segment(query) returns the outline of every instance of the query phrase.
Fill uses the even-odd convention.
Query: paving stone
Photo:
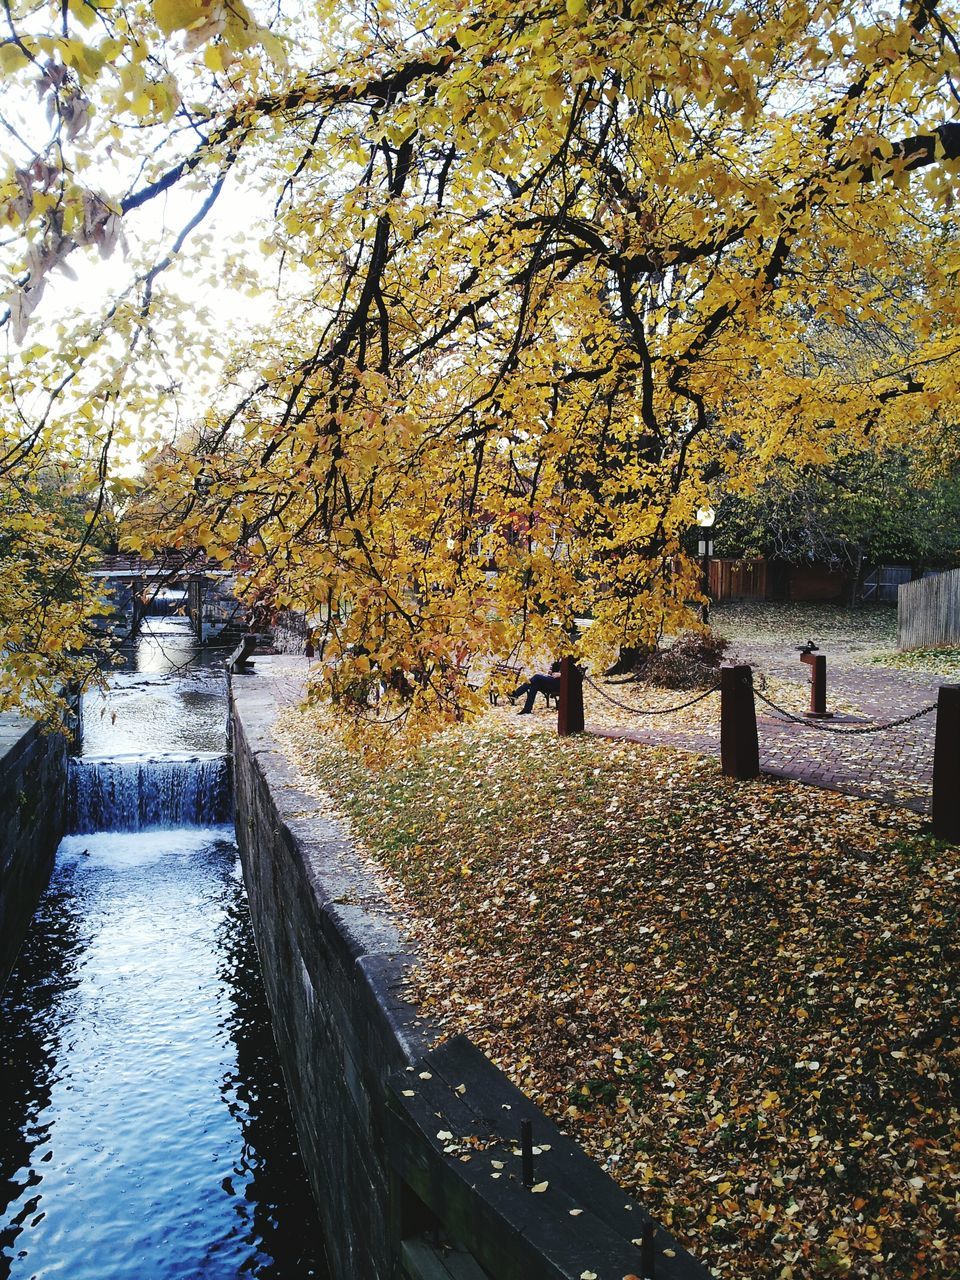
[[[828,657],[828,709],[832,701],[855,709],[855,716],[832,723],[825,729],[797,723],[757,708],[761,768],[766,772],[849,794],[878,800],[924,813],[930,812],[934,740],[936,719],[935,712],[902,726],[868,734],[831,731],[898,719],[936,702],[942,678],[913,671],[908,672],[848,661],[831,664]],[[611,730],[611,736],[641,742],[668,745],[700,754],[719,756],[719,722],[714,730],[702,731]],[[792,655],[775,646],[741,647],[737,656],[752,663],[757,671],[806,687],[808,681],[806,671]]]

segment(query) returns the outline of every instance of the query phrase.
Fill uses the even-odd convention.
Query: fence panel
[[[768,566],[765,560],[742,560],[722,558],[712,558],[709,564],[709,594],[715,602],[736,599],[766,599],[768,594]]]
[[[861,601],[873,603],[898,601],[898,587],[911,581],[911,568],[907,565],[880,565],[864,578]]]
[[[897,648],[903,650],[960,644],[960,568],[935,575],[914,582],[901,585],[898,594]]]

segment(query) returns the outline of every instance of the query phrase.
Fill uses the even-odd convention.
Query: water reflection
[[[88,755],[109,755],[171,751],[215,751],[223,749],[226,716],[224,650],[199,648],[187,618],[146,618],[126,668],[111,674],[108,694],[90,693],[84,699],[83,752]]]
[[[189,619],[185,617],[172,616],[168,617],[148,617],[143,619],[135,648],[133,669],[142,674],[176,674],[190,667],[212,664],[220,653],[219,649],[202,649],[198,646]]]
[[[0,1215],[0,1276],[8,1276],[9,1251],[22,1225],[18,1218],[30,1210],[29,1188],[40,1179],[32,1170],[34,1153],[43,1150],[49,1128],[51,1092],[59,1074],[61,1007],[76,985],[76,957],[81,944],[81,923],[71,888],[71,873],[69,869],[47,892],[17,964],[7,983],[0,1004],[0,1186],[0,1208],[21,1201],[21,1214]]]
[[[0,1276],[112,1280],[235,1280],[242,1275],[288,1280],[323,1276],[315,1216],[297,1148],[270,1032],[232,832],[222,829],[68,836],[58,853],[57,866],[0,1009],[5,1087],[0,1159]]]

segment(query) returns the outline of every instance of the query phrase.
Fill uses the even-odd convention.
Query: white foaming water
[[[231,844],[234,838],[233,826],[225,824],[209,827],[186,827],[137,833],[137,838],[132,840],[129,832],[117,831],[76,834],[64,837],[58,849],[58,863],[65,866],[80,864],[90,868],[120,871],[149,866],[163,859],[174,857],[188,858],[200,853],[216,842]]]

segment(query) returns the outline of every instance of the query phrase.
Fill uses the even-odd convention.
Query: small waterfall
[[[218,753],[166,754],[149,756],[82,757],[71,761],[69,785],[70,831],[79,834],[107,831],[133,831],[188,826],[215,826],[229,821],[231,814],[228,756]]]

